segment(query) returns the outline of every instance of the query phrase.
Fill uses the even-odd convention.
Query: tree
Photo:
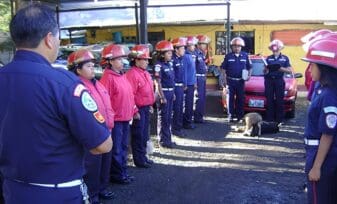
[[[11,17],[11,10],[10,1],[8,0],[6,1],[0,0],[0,32],[8,32],[9,30],[9,24]]]

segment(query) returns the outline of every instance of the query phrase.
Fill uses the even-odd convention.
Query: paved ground
[[[244,137],[237,133],[230,132],[230,126],[223,118],[215,117],[207,117],[207,123],[198,125],[197,129],[186,131],[188,136],[183,138],[173,137],[174,141],[179,145],[176,149],[163,149],[156,146],[154,154],[150,156],[156,163],[151,169],[141,169],[133,167],[132,160],[130,160],[129,173],[137,178],[131,185],[113,185],[112,189],[116,194],[116,198],[104,203],[202,203],[275,204],[306,203],[303,187],[305,176],[303,172],[304,160],[304,147],[302,139],[307,103],[302,96],[297,102],[297,114],[295,119],[288,120],[282,128],[280,133],[269,135],[264,135],[259,138]],[[152,138],[154,142],[157,138]]]

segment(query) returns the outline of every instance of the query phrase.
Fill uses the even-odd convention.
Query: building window
[[[255,43],[254,38],[255,34],[254,31],[232,31],[231,34],[231,38],[232,38],[240,36],[245,42],[245,47],[242,48],[242,51],[244,51],[250,54],[254,54],[255,47]],[[227,38],[226,31],[216,31],[215,34],[216,38],[215,45],[216,50],[215,51],[215,55],[225,55],[226,53],[226,40]]]

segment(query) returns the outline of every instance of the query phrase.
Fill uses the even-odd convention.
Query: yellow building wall
[[[233,27],[234,27],[233,31],[254,31],[255,41],[255,54],[270,55],[271,53],[268,49],[271,37],[272,31],[293,30],[316,30],[324,28],[332,30],[337,30],[337,26],[325,26],[321,23],[295,24],[279,24],[275,23],[271,24],[264,23],[258,24],[253,24],[234,24]],[[165,32],[165,39],[171,39],[182,36],[204,34],[210,37],[212,41],[214,64],[219,66],[223,60],[223,56],[219,55],[215,55],[215,31],[225,31],[225,28],[223,24],[218,24],[214,25],[148,25],[148,32]],[[135,26],[125,26],[123,27],[118,27],[96,30],[96,34],[95,38],[91,37],[91,31],[88,29],[87,37],[88,43],[95,43],[103,41],[112,41],[113,32],[121,32],[123,36],[136,36],[136,31]],[[307,64],[300,59],[305,55],[302,46],[286,46],[282,52],[283,54],[287,55],[290,59],[291,64],[295,71],[304,74]],[[304,84],[304,77],[299,80],[299,84]],[[216,82],[212,80],[207,82],[212,84]]]

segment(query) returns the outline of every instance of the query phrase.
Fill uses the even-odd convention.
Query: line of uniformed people
[[[99,112],[95,117],[106,124],[111,133],[113,144],[111,152],[101,155],[92,155],[88,151],[85,155],[85,164],[86,172],[84,179],[87,185],[91,203],[99,203],[99,198],[112,199],[114,195],[108,188],[109,180],[121,184],[130,184],[134,178],[127,173],[127,156],[129,133],[131,137],[131,147],[134,165],[141,168],[149,168],[154,162],[146,156],[146,149],[149,138],[149,122],[155,100],[155,86],[160,100],[159,113],[159,143],[162,147],[173,148],[175,144],[171,138],[171,125],[173,134],[182,136],[182,127],[192,129],[193,105],[194,90],[198,86],[198,98],[194,115],[194,122],[202,123],[204,114],[206,81],[206,75],[207,67],[205,63],[205,56],[201,50],[195,49],[198,39],[192,35],[186,38],[181,37],[171,41],[161,41],[156,44],[157,57],[153,76],[155,81],[155,85],[147,69],[151,58],[149,47],[145,45],[135,45],[127,56],[121,45],[111,44],[105,46],[101,54],[100,65],[105,69],[100,80],[96,80],[94,71],[95,59],[93,55],[89,50],[81,49],[70,54],[68,58],[68,69],[78,75],[84,85],[83,89],[87,89],[97,104]],[[131,68],[124,74],[122,59],[129,56]],[[200,35],[201,43],[207,44],[211,40],[206,36]],[[189,56],[185,58],[185,46],[189,47]],[[172,111],[173,113],[174,124],[172,126]],[[184,114],[184,99],[186,104]]]

